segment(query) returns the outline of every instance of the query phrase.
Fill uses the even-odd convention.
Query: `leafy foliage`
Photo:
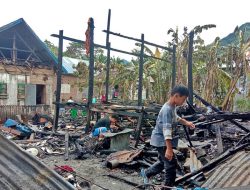
[[[45,44],[56,57],[58,54],[58,47],[56,46],[51,42],[49,40],[45,40],[44,42]]]
[[[246,36],[250,37],[250,22],[240,27],[236,27],[234,33],[225,38],[221,39],[217,37],[212,44],[206,46],[200,35],[204,30],[216,27],[212,24],[194,27],[191,31],[195,34],[194,40],[193,63],[193,80],[194,90],[201,95],[208,101],[215,105],[220,106],[225,110],[229,110],[233,108],[235,95],[239,92],[237,84],[243,77],[244,81],[240,83],[246,88],[247,84],[246,79],[249,74],[249,64],[244,57],[247,50],[249,52],[250,42]],[[154,101],[158,103],[162,103],[167,100],[171,86],[172,74],[171,54],[166,51],[160,51],[156,48],[155,52],[146,45],[144,48],[145,55],[144,60],[143,83],[143,88],[146,92],[146,99],[149,101]],[[114,87],[119,85],[120,96],[122,100],[133,100],[137,97],[139,66],[139,58],[135,58],[128,62],[118,57],[112,57],[110,67],[110,86]],[[176,83],[187,85],[187,61],[189,38],[189,31],[186,26],[181,33],[178,27],[175,29],[170,28],[167,33],[173,38],[168,44],[169,47],[176,46],[177,76]],[[95,49],[95,64],[94,68],[95,78],[95,90],[94,94],[99,95],[104,94],[104,89],[106,74],[106,66],[107,58],[102,49]],[[77,84],[80,90],[87,88],[88,82],[88,67],[85,63],[81,62],[76,67],[75,74],[78,78]],[[83,44],[74,43],[70,43],[63,55],[79,59],[86,59],[84,48]],[[249,101],[237,100],[237,105],[241,110],[248,109]],[[44,41],[56,56],[57,53],[57,47],[49,41]],[[136,43],[136,48],[131,51],[139,55],[141,47],[140,43]],[[148,57],[151,56],[160,58],[166,61],[158,60]],[[234,37],[233,43],[228,39],[233,35]],[[248,94],[250,95],[250,86]]]

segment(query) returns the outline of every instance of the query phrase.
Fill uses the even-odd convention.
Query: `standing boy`
[[[144,183],[148,183],[148,178],[155,175],[159,173],[165,168],[164,186],[174,186],[176,175],[177,161],[174,155],[173,150],[172,142],[173,134],[177,125],[175,124],[178,122],[189,127],[189,128],[194,129],[195,127],[193,123],[179,117],[176,113],[176,106],[182,105],[186,100],[189,94],[188,89],[184,86],[179,85],[173,88],[171,92],[171,96],[168,101],[164,104],[159,113],[154,130],[152,132],[150,144],[156,148],[158,152],[159,159],[156,163],[146,170],[142,169],[141,174],[144,179]]]

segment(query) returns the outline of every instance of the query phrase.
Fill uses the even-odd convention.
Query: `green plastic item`
[[[86,110],[82,110],[82,116],[87,116],[87,111]]]
[[[72,119],[76,119],[78,115],[78,110],[74,108],[73,107],[70,111],[70,114]]]

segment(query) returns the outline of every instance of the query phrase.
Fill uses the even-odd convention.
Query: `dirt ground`
[[[76,160],[72,158],[71,157],[68,161],[64,161],[64,156],[46,156],[45,158],[41,159],[40,160],[52,169],[54,169],[56,164],[57,165],[59,166],[63,165],[67,165],[71,166],[75,170],[77,174],[101,186],[111,190],[130,190],[134,188],[134,186],[129,185],[125,183],[115,179],[113,179],[107,176],[103,176],[106,174],[112,174],[126,179],[130,181],[138,184],[142,184],[142,180],[139,175],[139,170],[137,170],[138,172],[129,173],[129,174],[120,169],[115,169],[111,170],[102,165],[102,158],[93,158],[82,160]],[[102,188],[92,184],[91,189],[92,190],[98,190]]]

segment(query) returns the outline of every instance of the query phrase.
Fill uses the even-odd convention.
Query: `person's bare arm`
[[[195,127],[195,125],[193,123],[186,120],[182,118],[181,119],[180,117],[179,122],[184,125],[190,127],[188,128],[194,129]]]
[[[171,139],[167,139],[166,142],[166,146],[167,148],[165,154],[166,159],[167,159],[171,161],[173,158],[173,150],[172,146]]]

